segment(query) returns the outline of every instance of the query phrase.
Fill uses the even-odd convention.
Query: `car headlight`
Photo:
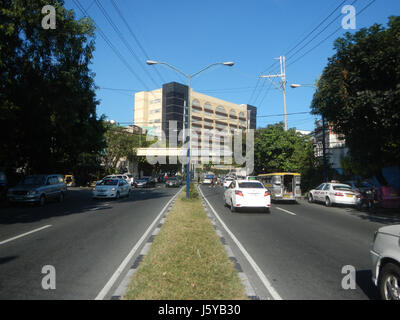
[[[38,191],[36,190],[31,190],[29,191],[28,191],[27,195],[34,195],[38,193]]]
[[[116,189],[114,186],[111,190],[111,191],[115,191]]]

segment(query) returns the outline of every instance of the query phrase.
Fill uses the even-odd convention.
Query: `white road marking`
[[[296,216],[296,214],[290,211],[283,209],[279,207],[276,207],[276,209],[280,210],[289,214],[292,215]]]
[[[103,300],[106,296],[115,283],[139,248],[146,239],[148,235],[153,228],[158,222],[160,218],[173,200],[176,198],[183,189],[183,186],[168,202],[163,208],[159,214],[145,232],[129,253],[125,258],[106,284],[96,297],[95,300]]]
[[[207,200],[202,191],[200,187],[199,189],[200,193],[211,209],[216,217],[229,235],[235,243],[239,249],[248,261],[272,297],[276,300],[282,300],[282,298],[275,289],[259,267],[254,260],[243,246],[225,224],[219,216],[208,200]]]
[[[35,229],[31,231],[25,233],[6,240],[0,242],[0,245],[2,245],[4,244],[12,241],[23,237],[31,234],[42,230],[47,228],[51,227],[51,225],[47,225],[40,228],[36,229]]]

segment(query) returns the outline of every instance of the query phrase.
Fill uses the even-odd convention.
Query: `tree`
[[[256,174],[279,172],[297,172],[302,174],[302,188],[307,189],[318,180],[320,181],[320,176],[316,177],[317,173],[322,172],[322,167],[316,159],[315,160],[313,146],[309,137],[296,132],[295,127],[285,132],[283,122],[277,124],[269,125],[265,128],[260,128],[255,131],[254,146],[254,168]]]
[[[106,131],[105,135],[106,141],[106,147],[103,151],[103,157],[102,157],[106,172],[109,174],[117,172],[117,166],[119,161],[124,158],[131,163],[142,163],[147,160],[143,157],[137,157],[137,147],[146,147],[155,141],[146,141],[146,137],[141,134],[137,134],[129,132],[123,127],[110,123],[105,123]]]
[[[63,6],[63,1],[49,0],[1,0],[0,13],[0,146],[0,166],[11,168],[25,167],[27,172],[84,172],[95,169],[99,166],[100,152],[104,147],[104,128],[102,124],[102,117],[98,118],[96,112],[97,103],[93,75],[89,67],[93,57],[94,45],[94,24],[88,19],[75,20],[74,12],[66,10]],[[53,5],[56,10],[56,29],[43,29],[41,23],[44,16],[41,11],[45,5]]]
[[[320,113],[332,124],[336,133],[344,134],[351,159],[347,163],[357,163],[357,167],[362,169],[363,176],[375,175],[382,184],[387,184],[380,169],[385,166],[399,165],[400,161],[400,23],[400,17],[390,17],[387,29],[377,24],[367,29],[363,29],[353,35],[349,33],[335,41],[334,46],[336,53],[329,61],[323,72],[312,102],[312,109],[315,114]]]

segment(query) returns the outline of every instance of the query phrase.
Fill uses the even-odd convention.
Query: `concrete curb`
[[[211,213],[203,197],[199,191],[202,202],[203,207],[220,240],[224,247],[227,253],[229,258],[234,264],[235,268],[238,273],[238,275],[243,284],[245,288],[246,294],[250,300],[260,300],[255,291],[249,280],[248,276],[244,273],[243,269],[238,261],[229,245],[227,244],[222,232],[218,227],[216,221],[214,217]],[[199,186],[196,187],[199,188]]]

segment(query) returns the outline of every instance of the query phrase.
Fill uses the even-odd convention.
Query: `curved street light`
[[[187,163],[186,192],[186,196],[189,200],[190,173],[190,157],[191,129],[190,106],[191,79],[199,74],[204,71],[216,65],[222,65],[232,67],[235,63],[230,61],[226,62],[219,62],[211,64],[205,67],[199,71],[195,73],[191,74],[187,74],[183,72],[174,66],[165,62],[161,62],[152,60],[147,60],[145,64],[152,65],[157,65],[155,64],[165,65],[179,73],[188,79],[188,94],[187,98],[188,120],[188,124],[189,134],[187,138],[188,142],[187,155]],[[185,122],[183,120],[183,125]]]

